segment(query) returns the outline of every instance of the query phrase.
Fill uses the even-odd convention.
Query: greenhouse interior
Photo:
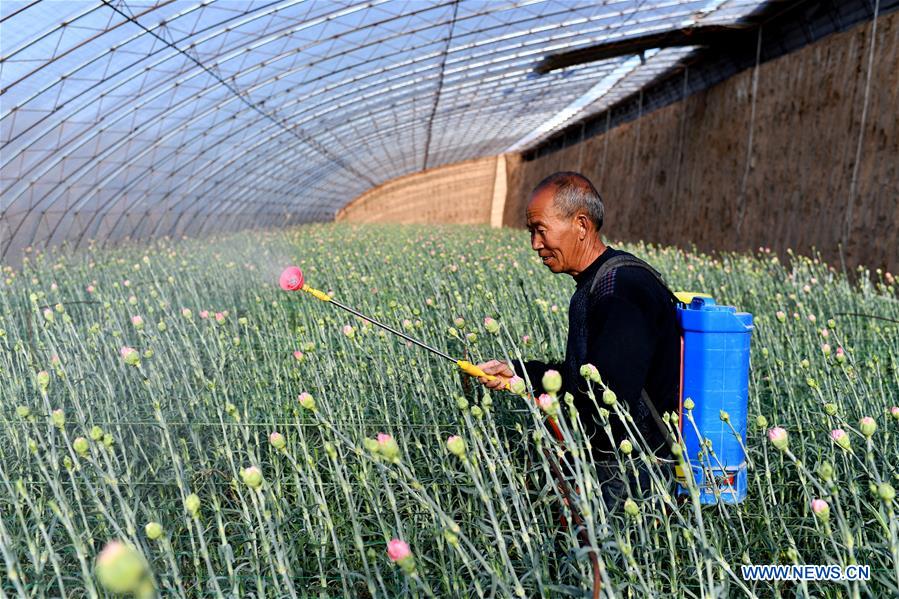
[[[899,67],[899,0],[0,0],[0,597],[560,598],[723,597],[881,598],[899,596]]]

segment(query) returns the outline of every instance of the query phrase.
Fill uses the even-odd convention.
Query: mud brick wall
[[[359,196],[337,214],[336,221],[361,222],[428,223],[489,224],[490,220],[496,170],[496,156],[449,165],[391,180]]]
[[[840,268],[839,244],[848,226],[847,246],[843,252],[847,268],[863,265],[899,272],[899,11],[879,18],[866,117],[862,125],[871,27],[870,21],[758,66],[754,120],[752,114],[754,69],[746,70],[715,86],[597,136],[530,161],[509,160],[508,190],[503,222],[508,226],[523,227],[528,194],[539,180],[557,170],[581,171],[593,181],[606,202],[605,236],[610,239],[637,240],[684,246],[694,243],[702,250],[751,250],[764,245],[783,253],[788,247],[803,253],[819,250],[827,262]],[[856,157],[862,128],[861,158],[856,172]]]

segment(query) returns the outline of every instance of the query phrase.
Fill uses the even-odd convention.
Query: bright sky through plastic
[[[260,3],[217,0],[200,2],[1,2],[0,75],[3,99],[0,109],[0,183],[2,187],[0,259],[35,240],[70,241],[78,248],[95,239],[197,236],[252,226],[269,227],[332,219],[337,211],[370,187],[413,172],[490,155],[537,142],[572,120],[591,116],[643,87],[690,52],[689,48],[664,48],[639,65],[629,55],[535,75],[535,65],[547,55],[677,28],[687,23],[729,24],[758,8],[760,0],[624,0],[597,2],[563,0],[426,2],[285,1]]]

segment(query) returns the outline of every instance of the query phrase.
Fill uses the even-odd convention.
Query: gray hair
[[[566,218],[572,218],[579,211],[583,211],[594,225],[597,232],[601,229],[603,223],[604,211],[603,201],[599,193],[590,181],[582,175],[575,172],[566,171],[554,173],[542,180],[534,189],[533,193],[553,185],[553,193],[554,205],[562,214]]]

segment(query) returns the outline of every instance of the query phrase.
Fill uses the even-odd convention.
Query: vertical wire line
[[[756,60],[753,72],[751,94],[752,92],[751,109],[746,160],[737,203],[737,219],[736,228],[738,242],[741,234],[741,229],[745,215],[746,187],[751,166],[754,131],[754,125],[756,114],[757,92],[760,57],[762,42],[762,32],[763,28],[759,27],[758,31],[757,42]]]
[[[873,61],[875,53],[878,15],[879,11],[879,0],[875,0],[875,4],[871,32],[865,87],[863,99],[863,106],[859,129],[859,133],[855,159],[850,185],[850,189],[844,224],[844,228],[840,246],[840,253],[844,272],[845,266],[844,252],[847,246],[853,223],[853,206],[856,197],[859,172],[869,101],[871,77],[873,69]]]

